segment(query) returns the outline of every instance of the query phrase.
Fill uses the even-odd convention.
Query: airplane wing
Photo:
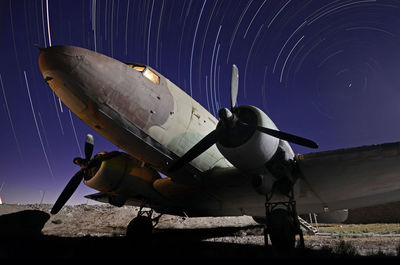
[[[299,212],[320,212],[328,210],[341,209],[348,208],[348,209],[380,204],[389,202],[400,201],[400,142],[329,151],[312,153],[296,156],[300,171],[301,176],[295,188],[295,196],[299,203]]]

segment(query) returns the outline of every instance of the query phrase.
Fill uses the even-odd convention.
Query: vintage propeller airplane
[[[280,131],[263,111],[253,106],[237,106],[238,82],[238,68],[233,64],[231,84],[231,107],[218,110],[219,121],[197,102],[169,80],[147,65],[123,62],[83,48],[68,46],[54,46],[40,49],[39,66],[45,81],[59,98],[84,122],[114,144],[126,152],[99,153],[92,158],[94,139],[88,134],[85,145],[85,158],[75,158],[74,163],[82,167],[69,182],[52,208],[51,213],[56,214],[68,200],[82,180],[88,186],[100,192],[86,197],[118,206],[129,205],[149,207],[159,213],[186,216],[235,216],[248,215],[266,224],[265,233],[266,244],[269,236],[274,247],[286,249],[294,247],[296,234],[302,237],[297,214],[368,206],[400,200],[400,143],[393,143],[338,150],[295,155],[288,142],[317,149],[317,144],[310,140]],[[127,235],[139,230],[151,232],[153,219],[151,213],[146,215],[141,208],[138,215],[128,226]],[[169,177],[161,177],[158,171]]]

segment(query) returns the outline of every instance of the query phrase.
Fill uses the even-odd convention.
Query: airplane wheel
[[[295,245],[295,234],[294,221],[288,210],[282,209],[276,209],[271,212],[270,216],[269,225],[270,237],[272,244],[273,248],[284,251],[294,249]]]
[[[252,219],[259,224],[265,225],[266,223],[266,218],[264,217],[252,216]]]
[[[152,220],[150,217],[144,216],[138,216],[135,218],[128,224],[126,234],[127,238],[129,239],[134,243],[140,243],[140,245],[146,245],[146,244],[151,242],[152,233],[153,229]]]

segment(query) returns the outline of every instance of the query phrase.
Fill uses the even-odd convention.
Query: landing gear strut
[[[153,211],[151,208],[149,211],[144,211],[142,206],[139,211],[136,217],[130,221],[127,227],[126,233],[126,237],[134,243],[139,243],[143,246],[151,242],[152,234],[154,227],[158,224],[159,220],[162,215],[160,215],[152,219]]]
[[[266,201],[265,205],[266,209],[266,226],[264,230],[264,235],[265,245],[268,246],[268,235],[269,235],[273,248],[280,250],[292,250],[295,246],[295,238],[298,234],[300,238],[300,247],[304,249],[304,240],[302,231],[300,227],[300,223],[298,219],[296,208],[296,201],[294,200],[293,189],[291,188],[287,195],[288,199],[287,201],[271,201],[272,196],[266,196]]]

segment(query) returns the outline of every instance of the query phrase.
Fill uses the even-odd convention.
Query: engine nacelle
[[[265,164],[274,156],[279,144],[279,139],[258,131],[253,131],[251,135],[243,136],[242,139],[236,140],[241,137],[227,136],[232,139],[226,139],[222,142],[217,142],[217,147],[223,156],[237,168],[245,170],[256,170],[261,168],[265,168]],[[277,130],[276,126],[273,122],[265,113],[256,107],[252,106],[240,106],[234,110],[235,114],[239,116],[241,120],[247,123],[253,122],[260,126]]]
[[[103,161],[99,167],[92,169],[93,171],[90,179],[84,181],[85,184],[90,187],[99,191],[124,198],[128,198],[131,196],[141,195],[150,198],[154,197],[156,192],[153,188],[153,182],[160,177],[157,171],[147,167],[142,167],[142,162],[133,158],[127,154],[123,153],[119,153],[121,154],[108,160]]]

